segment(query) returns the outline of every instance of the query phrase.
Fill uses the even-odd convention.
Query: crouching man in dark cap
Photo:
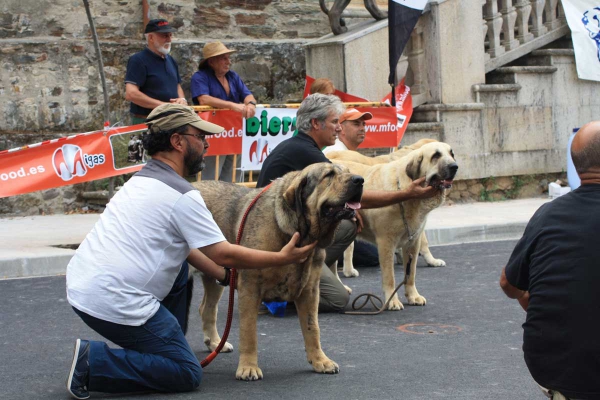
[[[73,358],[67,381],[67,389],[74,398],[87,400],[90,391],[125,393],[146,391],[173,392],[191,391],[200,385],[202,369],[184,334],[186,329],[188,262],[225,286],[228,282],[228,268],[265,268],[303,262],[317,243],[298,248],[299,233],[295,234],[287,245],[278,252],[259,251],[228,243],[208,210],[200,193],[183,177],[197,174],[203,167],[203,157],[208,147],[206,136],[222,132],[224,128],[203,120],[188,107],[176,104],[164,104],[154,109],[148,116],[148,131],[143,137],[143,144],[151,158],[140,172],[134,175],[112,198],[99,220],[80,246],[67,267],[67,298],[75,313],[92,329],[123,349],[113,349],[103,342],[77,339]]]

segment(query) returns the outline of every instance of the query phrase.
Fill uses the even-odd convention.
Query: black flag
[[[423,10],[428,0],[389,0],[388,10],[389,48],[389,56],[390,72],[388,81],[392,88],[392,96],[391,94],[392,105],[395,105],[395,98],[396,68],[400,57]]]

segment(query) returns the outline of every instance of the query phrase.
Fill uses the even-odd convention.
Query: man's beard
[[[171,44],[168,44],[168,47],[165,48],[163,45],[163,47],[159,47],[158,50],[161,54],[165,55],[165,56],[169,54],[171,50]]]
[[[205,162],[203,158],[203,154],[199,153],[195,151],[189,146],[184,158],[184,166],[188,176],[193,176],[203,170],[205,166]]]

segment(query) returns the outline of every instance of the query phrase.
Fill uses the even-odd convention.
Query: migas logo
[[[79,146],[70,144],[66,144],[61,147],[56,149],[52,158],[52,164],[57,175],[64,181],[69,181],[75,177],[81,177],[86,175],[88,168],[94,168],[94,166],[104,164],[105,160],[104,154],[94,154],[92,155],[84,154]]]
[[[268,141],[262,138],[260,138],[252,142],[250,147],[249,154],[249,158],[252,164],[257,165],[261,164],[268,155]]]

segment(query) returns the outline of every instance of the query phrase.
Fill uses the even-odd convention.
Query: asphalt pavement
[[[295,312],[290,312],[282,319],[263,314],[258,321],[259,363],[266,378],[257,382],[241,382],[234,380],[238,357],[238,318],[235,314],[230,340],[235,352],[221,355],[205,369],[202,385],[197,391],[183,394],[151,394],[116,397],[93,392],[93,398],[145,399],[245,398],[278,399],[328,398],[335,399],[535,399],[543,396],[529,375],[521,350],[524,313],[516,302],[505,298],[498,285],[500,272],[530,218],[538,207],[549,200],[538,198],[494,203],[476,203],[441,207],[430,214],[426,229],[433,255],[446,261],[447,267],[431,268],[420,259],[417,271],[417,289],[427,300],[426,307],[406,306],[403,311],[387,311],[377,316],[359,316],[324,314],[319,315],[322,346],[327,355],[341,366],[338,375],[316,375],[306,360],[302,336]],[[98,214],[23,217],[0,219],[0,399],[69,399],[64,384],[76,338],[102,340],[72,312],[66,300],[64,272],[74,250],[99,218]],[[351,300],[361,293],[382,294],[379,268],[362,268],[358,278],[342,278],[354,291]],[[200,360],[209,355],[202,341],[201,324],[197,313],[193,311],[188,339]],[[219,332],[223,331],[227,305],[224,295],[219,308]],[[198,278],[192,305],[197,310],[203,291]],[[403,274],[401,266],[396,265],[396,279],[400,283]]]
[[[331,399],[500,399],[515,400],[543,398],[529,374],[521,352],[522,330],[525,314],[515,301],[505,298],[498,285],[500,271],[507,261],[516,241],[491,242],[432,247],[433,255],[447,261],[447,267],[428,268],[421,259],[417,271],[417,288],[427,299],[427,306],[406,306],[403,311],[387,311],[377,316],[354,316],[322,313],[319,318],[322,346],[327,355],[341,365],[338,375],[317,375],[306,361],[302,337],[297,317],[293,311],[283,318],[261,315],[258,320],[259,363],[264,373],[264,380],[255,382],[236,382],[235,375],[238,358],[238,319],[235,315],[229,341],[234,345],[234,352],[220,355],[204,371],[203,381],[199,389],[191,393],[111,396],[92,392],[92,398],[145,399],[219,399],[258,398],[267,400],[320,398]],[[68,371],[75,338],[101,339],[73,313],[66,300],[64,276],[37,278],[0,280],[0,357],[0,399],[68,399],[64,383]],[[353,297],[362,292],[381,293],[379,268],[362,268],[360,278],[342,278],[354,291]],[[188,339],[199,360],[207,356],[198,315],[193,311]],[[225,295],[220,304],[218,329],[222,333],[226,314]],[[203,290],[198,278],[192,303],[195,310],[200,303]],[[400,265],[396,269],[396,280],[403,279]]]

